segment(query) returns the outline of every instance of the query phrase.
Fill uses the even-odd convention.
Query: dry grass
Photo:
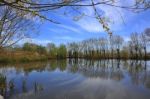
[[[0,62],[3,63],[8,63],[12,62],[10,63],[17,62],[24,62],[35,61],[46,60],[47,59],[46,55],[41,55],[35,52],[31,52],[19,51],[2,51],[4,52],[0,52]]]

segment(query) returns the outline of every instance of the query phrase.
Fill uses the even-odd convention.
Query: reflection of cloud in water
[[[71,62],[69,63],[65,61],[53,61],[49,63],[36,63],[21,65],[10,66],[6,66],[0,67],[0,73],[3,73],[7,78],[7,83],[12,79],[14,80],[15,88],[14,86],[14,91],[15,93],[10,94],[9,99],[150,99],[150,90],[147,88],[150,88],[150,69],[149,62],[145,63],[145,62],[138,61],[140,62],[128,61],[127,62],[121,61],[91,61],[83,60],[85,61]],[[26,83],[24,83],[24,86],[22,89],[22,80],[26,79]],[[35,88],[34,87],[35,80],[38,86]],[[35,91],[35,89],[42,89],[44,90],[40,91]],[[22,92],[23,88],[27,89],[23,93],[23,90]],[[9,95],[9,91],[7,91],[6,95]]]
[[[148,99],[148,95],[150,98],[150,95],[145,93],[144,95],[140,93],[140,91],[138,89],[130,88],[129,87],[115,81],[111,80],[107,80],[96,78],[92,78],[88,79],[84,81],[79,85],[78,86],[72,93],[76,93],[82,95],[84,99]]]
[[[57,89],[52,89],[48,88],[47,92],[45,94],[45,90],[44,92],[39,92],[35,94],[32,90],[25,93],[20,94],[10,99],[149,99],[150,95],[145,89],[140,89],[140,87],[138,87],[126,85],[123,84],[114,80],[108,79],[92,78],[88,78],[86,79],[79,83],[79,82],[75,84],[72,83],[72,87],[69,87],[68,89],[68,84],[63,84],[63,86],[59,86],[59,88]],[[76,79],[71,79],[74,80]]]
[[[28,96],[33,96],[34,95],[34,91],[32,90],[30,91],[29,91],[25,93],[21,93],[15,96],[11,96],[13,97],[10,99],[27,99]]]

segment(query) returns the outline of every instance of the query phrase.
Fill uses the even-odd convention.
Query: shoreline
[[[66,58],[68,57],[64,58],[49,58],[45,56],[45,57],[40,58],[39,56],[39,58],[29,59],[24,57],[22,58],[17,59],[9,58],[5,59],[7,58],[0,58],[0,64],[12,64],[21,63],[25,63],[40,62],[54,61],[53,60],[55,61],[66,60],[78,60],[76,61],[81,60],[83,59],[84,60],[98,61],[111,60],[126,61],[130,61],[128,60],[134,61],[149,61],[150,60],[148,57],[146,60],[144,59],[136,59],[130,58],[126,59],[122,58],[119,59],[115,58],[80,58],[82,57],[78,58]]]

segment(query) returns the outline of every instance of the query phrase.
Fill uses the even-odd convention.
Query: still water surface
[[[6,80],[0,80],[0,94],[4,96],[7,99],[150,99],[150,61],[129,61],[107,60],[101,60],[97,61],[85,60],[62,60],[56,61],[58,60],[52,60],[54,61],[44,62],[40,63],[40,62],[35,63],[6,65],[0,65],[0,71],[1,79],[5,76]]]

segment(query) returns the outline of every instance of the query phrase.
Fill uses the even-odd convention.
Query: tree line
[[[15,45],[10,47],[4,48],[0,50],[0,63],[11,63],[24,62],[41,61],[45,61],[49,59],[66,59],[67,57],[67,50],[66,45],[62,44],[61,44],[58,46],[57,47],[54,43],[50,43],[46,45],[48,46],[45,46],[33,43],[28,43],[28,42],[21,45]]]
[[[44,46],[32,43],[24,43],[22,47],[16,47],[18,48],[15,47],[13,48],[14,50],[30,52],[40,54],[38,55],[43,55],[47,56],[47,58],[53,59],[51,58],[55,59],[58,58],[58,59],[62,58],[60,59],[65,58],[66,58],[67,53],[67,49],[65,45],[63,44],[59,44],[61,45],[57,46],[53,43],[48,43],[47,46]]]
[[[78,42],[74,42],[66,44],[61,44],[58,46],[57,46],[53,43],[48,43],[47,46],[44,46],[31,43],[26,43],[21,47],[14,47],[13,50],[17,51],[19,50],[29,52],[36,53],[40,55],[44,55],[48,57],[50,59],[59,59],[72,58],[79,59],[77,58],[96,59],[145,59],[145,60],[150,58],[149,53],[150,35],[150,28],[148,28],[143,31],[145,32],[139,33],[135,32],[130,34],[130,38],[129,36],[128,40],[124,39],[122,36],[118,35],[113,35],[109,37],[92,38]]]
[[[129,40],[125,40],[124,38],[119,35],[113,35],[109,37],[101,37],[97,39],[95,38],[90,39],[82,41],[77,43],[73,42],[74,43],[69,43],[67,47],[68,53],[68,57],[71,58],[81,58],[98,59],[148,59],[149,57],[148,51],[150,40],[150,30],[148,27],[144,32],[140,33],[134,32],[136,33],[131,33]]]

